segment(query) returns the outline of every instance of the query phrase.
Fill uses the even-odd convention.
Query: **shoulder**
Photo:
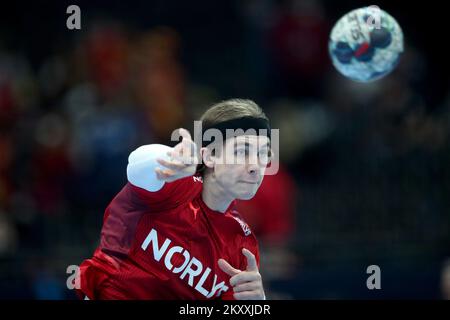
[[[166,183],[164,185],[158,192],[150,192],[146,190],[128,183],[128,187],[135,203],[147,205],[154,211],[160,211],[177,207],[182,204],[190,201],[202,191],[202,178],[198,176],[190,176],[172,182]]]

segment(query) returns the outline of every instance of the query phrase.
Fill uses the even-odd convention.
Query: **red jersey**
[[[127,183],[105,210],[100,243],[92,258],[84,261],[80,267],[80,288],[78,293],[91,299],[188,299],[192,300],[209,299],[233,299],[233,290],[229,282],[230,277],[218,267],[218,261],[221,257],[238,269],[245,270],[247,262],[241,248],[246,248],[254,254],[259,266],[259,254],[257,240],[247,225],[234,208],[234,203],[223,213],[211,210],[202,200],[201,193],[203,183],[201,177],[191,176],[169,183],[165,183],[160,191],[151,192]]]

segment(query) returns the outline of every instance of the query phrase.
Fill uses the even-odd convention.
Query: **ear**
[[[211,150],[206,147],[202,147],[200,150],[200,152],[203,164],[208,168],[213,168],[214,166],[214,156],[211,155]]]

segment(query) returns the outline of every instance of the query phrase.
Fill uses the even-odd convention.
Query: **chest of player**
[[[223,217],[211,216],[211,213],[204,212],[199,206],[193,206],[191,202],[172,211],[161,213],[153,213],[144,215],[140,220],[133,249],[133,255],[136,262],[143,268],[156,275],[171,288],[178,287],[178,292],[190,292],[203,298],[213,298],[229,290],[227,283],[228,276],[219,269],[217,262],[221,257],[235,265],[239,265],[239,260],[234,253],[238,251],[241,244],[241,238],[232,232],[237,223]],[[226,226],[229,222],[232,226]]]

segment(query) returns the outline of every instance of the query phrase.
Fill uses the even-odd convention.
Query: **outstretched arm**
[[[184,129],[179,130],[182,141],[173,148],[164,145],[158,144],[145,145],[138,148],[131,153],[129,157],[129,162],[127,168],[127,177],[129,182],[135,186],[139,187],[151,192],[159,191],[163,187],[165,182],[171,182],[194,174],[196,169],[196,145],[192,140],[188,131]]]

